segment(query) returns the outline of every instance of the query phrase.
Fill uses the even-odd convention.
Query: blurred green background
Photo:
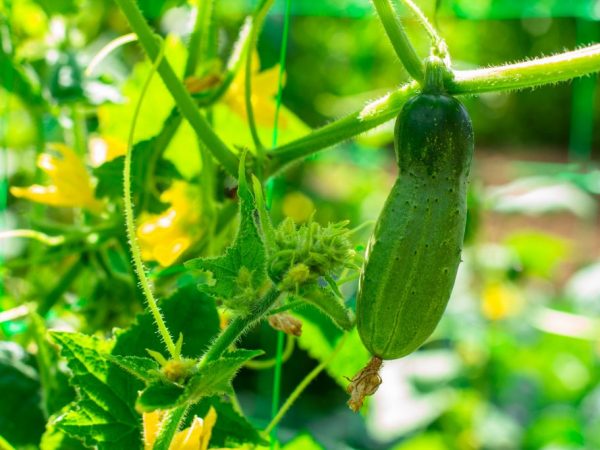
[[[385,364],[384,383],[362,415],[349,412],[338,372],[320,375],[281,423],[280,436],[284,443],[306,432],[315,438],[296,441],[297,448],[427,450],[466,449],[600,449],[600,234],[598,208],[600,189],[600,107],[597,77],[582,80],[520,92],[490,94],[463,99],[472,116],[476,135],[476,158],[469,196],[470,212],[464,260],[448,311],[430,342],[414,355]],[[83,67],[106,42],[130,30],[111,0],[3,0],[2,46],[6,54],[11,54],[34,92],[19,89],[14,77],[9,87],[7,65],[0,75],[0,138],[5,150],[1,168],[10,184],[22,185],[37,177],[32,158],[43,149],[43,142],[64,139],[64,104],[57,102],[42,112],[36,96],[48,98],[58,54],[72,54]],[[292,1],[292,16],[283,104],[301,120],[289,134],[301,134],[351,112],[408,80],[367,0]],[[600,4],[595,1],[442,0],[418,2],[446,38],[456,69],[502,64],[569,49],[600,40]],[[336,146],[289,170],[275,181],[273,212],[276,222],[289,215],[300,223],[314,211],[319,222],[349,219],[353,228],[376,218],[395,176],[391,122],[354,140]],[[128,45],[109,57],[98,76],[87,78],[82,92],[66,93],[79,96],[87,128],[92,133],[105,133],[97,108],[122,101],[123,87],[133,78],[132,69],[144,60],[137,45]],[[38,250],[35,244],[17,241],[1,246],[5,263],[0,311],[37,299],[62,267],[60,260],[31,273],[23,262]],[[111,309],[105,324],[87,323],[92,332],[128,322],[131,311],[79,281],[68,293],[65,310],[83,323],[93,310]],[[244,370],[235,381],[244,410],[260,425],[269,421],[273,372]],[[189,33],[191,7],[183,1],[139,1],[148,19],[162,34],[174,34],[185,42]],[[225,0],[217,3],[219,57],[226,60],[243,20],[256,2]],[[283,367],[283,398],[319,362],[311,357],[317,342],[305,335]],[[283,2],[279,0],[267,19],[258,48],[263,69],[278,63],[281,42]],[[36,208],[25,215],[23,205],[9,197],[1,222],[5,229],[35,226]],[[274,353],[274,333],[266,324],[244,338],[246,345]],[[427,54],[427,39],[409,13],[398,6],[421,55]],[[3,337],[19,341],[24,325],[17,319],[2,323]],[[306,324],[320,323],[324,340],[335,341],[335,331],[318,317],[305,317]],[[367,227],[357,235],[357,248],[362,250],[371,228]],[[181,167],[191,163],[181,153],[172,160]],[[344,293],[353,301],[356,285],[349,282]],[[365,350],[356,347],[343,356],[363,355]],[[117,122],[123,119],[116,109],[110,110]],[[148,133],[158,130],[148,119]],[[223,129],[225,139],[239,139]],[[52,319],[60,324],[61,311]]]

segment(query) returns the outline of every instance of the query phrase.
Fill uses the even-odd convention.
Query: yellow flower
[[[38,157],[37,164],[51,179],[51,184],[47,186],[37,185],[26,187],[11,187],[10,191],[14,196],[49,205],[63,207],[80,207],[85,208],[95,213],[99,213],[102,209],[102,203],[95,198],[91,178],[80,158],[70,148],[63,144],[54,143],[49,145],[49,149],[54,153],[43,153]]]
[[[215,409],[211,406],[204,419],[194,417],[191,426],[183,430],[176,433],[169,447],[169,450],[207,450],[213,428],[217,419],[217,415]],[[160,428],[160,423],[164,415],[164,411],[154,411],[153,413],[143,413],[143,432],[144,446],[145,450],[152,450]]]
[[[201,214],[200,207],[201,203],[199,189],[183,181],[174,181],[170,188],[163,192],[159,199],[163,202],[172,204],[169,208],[159,215],[144,214],[137,230],[137,236],[141,246],[142,258],[146,260],[154,260],[164,267],[171,265],[201,236],[202,230],[199,225]]]
[[[99,166],[104,163],[112,160],[120,156],[124,156],[127,151],[127,143],[117,137],[109,136],[103,136],[99,137],[92,137],[89,141],[89,150],[93,166]]]
[[[490,320],[500,320],[515,315],[522,308],[522,300],[516,288],[501,282],[493,282],[486,285],[483,290],[482,297],[482,304],[481,306],[483,315]]]
[[[272,127],[274,122],[275,114],[275,105],[274,99],[278,90],[279,64],[269,69],[259,72],[260,64],[258,53],[254,52],[252,57],[251,86],[252,92],[251,101],[256,122],[260,126]],[[242,68],[232,82],[222,101],[232,110],[243,118],[247,120],[247,114],[245,100],[245,70]],[[279,116],[279,128],[285,128],[286,124],[285,117]]]

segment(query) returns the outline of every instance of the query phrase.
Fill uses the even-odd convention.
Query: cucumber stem
[[[433,54],[426,60],[425,69],[425,78],[423,88],[423,93],[432,94],[441,94],[446,92],[445,82],[449,79],[451,79],[452,73],[444,61],[444,60]]]

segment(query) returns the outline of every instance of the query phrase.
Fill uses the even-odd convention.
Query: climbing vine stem
[[[537,58],[522,62],[487,68],[464,71],[454,71],[454,79],[448,82],[447,91],[453,95],[467,95],[525,89],[566,81],[600,71],[600,43],[587,47],[546,57]],[[419,91],[417,82],[410,82],[369,103],[359,110],[325,126],[305,136],[275,148],[271,151],[268,171],[271,175],[281,170],[291,163],[335,144],[351,138],[369,130],[393,118],[398,114],[405,102]]]
[[[132,151],[135,128],[143,100],[151,80],[164,55],[164,45],[162,45],[149,74],[143,86],[137,103],[135,108],[128,139],[127,152],[125,156],[123,177],[124,181],[124,206],[126,226],[126,230],[134,264],[134,268],[149,308],[152,314],[161,336],[171,356],[175,359],[179,359],[180,355],[165,323],[152,291],[149,281],[146,275],[145,270],[136,236],[132,197],[131,184]]]
[[[232,176],[236,177],[239,162],[237,157],[227,146],[212,129],[207,121],[201,114],[193,99],[180,80],[169,63],[163,59],[159,64],[157,68],[159,74],[182,114],[189,122],[199,139],[221,164]],[[132,29],[137,35],[140,43],[151,60],[156,60],[160,50],[157,42],[156,35],[149,26],[134,0],[115,0],[128,21]]]
[[[344,334],[328,358],[323,361],[308,374],[296,387],[287,399],[278,412],[265,429],[265,433],[269,434],[277,425],[293,404],[306,388],[331,362],[338,354],[343,347],[347,339],[348,334]]]

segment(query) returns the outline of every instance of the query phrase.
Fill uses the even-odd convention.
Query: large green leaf
[[[255,218],[256,207],[252,193],[247,183],[243,160],[240,165],[238,195],[240,199],[240,212],[241,218],[238,233],[233,244],[226,251],[224,255],[211,258],[198,258],[187,262],[185,267],[212,272],[214,280],[214,285],[201,284],[199,287],[203,292],[225,301],[227,306],[240,311],[247,311],[253,306],[249,303],[260,297],[260,293],[268,280],[266,265],[266,252],[262,238],[259,232]]]
[[[40,442],[40,450],[83,450],[86,448],[81,441],[68,435],[62,430],[53,425],[61,414],[59,414],[49,417],[48,424]]]
[[[97,446],[99,450],[120,448],[135,449],[141,448],[141,417],[134,408],[137,391],[144,386],[129,374],[108,361],[106,357],[113,349],[114,341],[105,341],[81,334],[62,332],[51,332],[52,339],[61,347],[61,352],[73,374],[71,382],[77,388],[79,397],[67,413],[57,420],[56,426],[71,436],[81,439],[87,446]]]
[[[237,350],[223,356],[200,367],[194,375],[189,379],[184,387],[163,379],[151,383],[140,395],[137,404],[139,410],[148,411],[171,408],[177,406],[194,404],[203,398],[225,393],[231,392],[231,381],[239,369],[249,360],[264,353],[262,350]]]
[[[37,371],[34,366],[34,359],[18,344],[10,342],[0,342],[0,434],[13,445],[34,445],[38,443],[44,429],[44,417],[41,405],[40,384]]]

